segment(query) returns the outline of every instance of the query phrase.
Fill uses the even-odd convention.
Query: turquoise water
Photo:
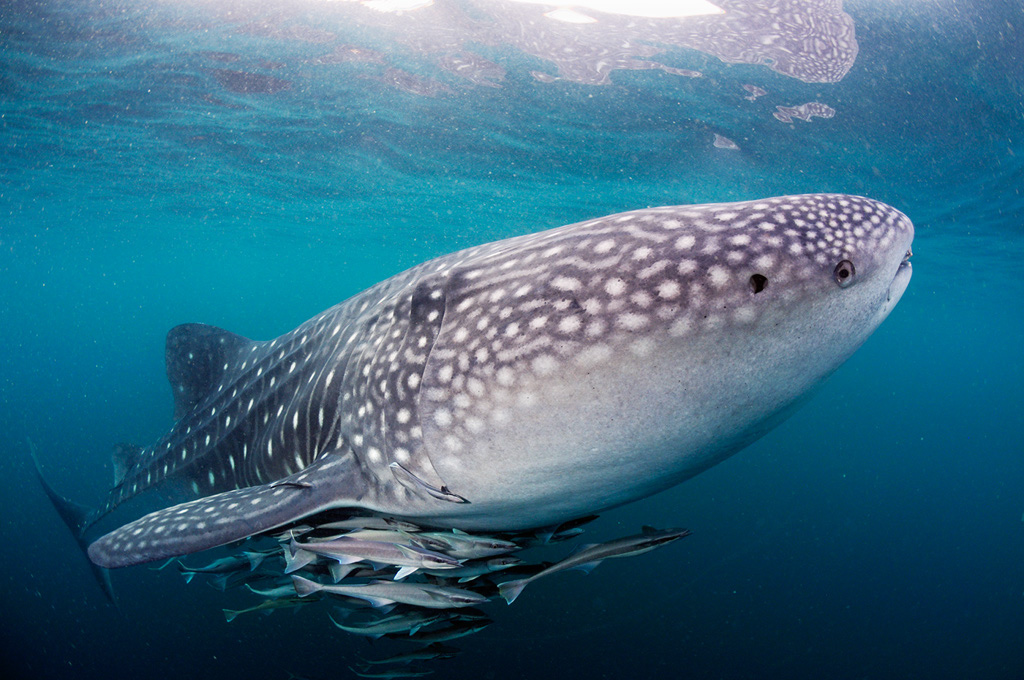
[[[665,494],[607,513],[587,534],[592,541],[633,533],[643,524],[690,527],[694,535],[655,553],[537,582],[511,607],[489,605],[495,624],[457,644],[462,654],[427,667],[452,677],[948,678],[1024,677],[1024,422],[1019,403],[1024,329],[1024,7],[1019,3],[849,3],[821,14],[854,25],[858,50],[839,50],[831,81],[780,72],[779,53],[768,63],[727,63],[691,20],[687,45],[650,33],[665,51],[643,58],[670,69],[616,67],[602,85],[585,76],[599,59],[563,60],[557,31],[618,26],[617,19],[577,7],[596,24],[549,24],[547,49],[525,47],[523,11],[541,23],[552,7],[524,5],[512,13],[467,0],[389,15],[348,2],[20,2],[0,4],[0,406],[0,464],[3,664],[19,677],[311,677],[347,677],[358,655],[381,656],[400,648],[345,636],[311,608],[225,620],[220,610],[256,604],[243,593],[218,591],[140,566],[113,574],[121,612],[105,603],[74,543],[34,479],[25,440],[33,439],[53,486],[76,500],[97,504],[110,483],[109,451],[117,441],[152,442],[170,426],[171,402],[163,367],[163,337],[174,324],[200,320],[258,339],[274,337],[350,295],[415,263],[466,246],[638,207],[829,191],[862,194],[893,204],[915,221],[914,277],[898,308],[860,351],[791,420],[737,456]],[[827,104],[835,115],[783,123],[772,114],[810,101]],[[475,54],[469,77],[444,66]],[[768,92],[750,102],[745,83]],[[745,3],[719,3],[736,16]],[[739,149],[715,147],[716,133]]]

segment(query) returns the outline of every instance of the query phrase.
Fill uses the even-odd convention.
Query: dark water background
[[[113,574],[122,612],[108,606],[32,474],[25,439],[33,438],[53,485],[80,502],[98,501],[110,481],[109,450],[118,441],[152,442],[170,423],[171,404],[162,362],[164,333],[177,323],[201,320],[256,338],[271,338],[391,273],[464,246],[647,205],[746,199],[788,193],[832,191],[869,195],[903,209],[917,224],[913,281],[898,308],[859,352],[792,419],[749,449],[672,491],[606,514],[587,534],[592,541],[635,532],[641,524],[690,527],[694,535],[659,552],[537,582],[512,607],[488,606],[497,623],[463,643],[460,657],[434,665],[435,675],[459,678],[1024,678],[1024,174],[1024,7],[1018,2],[849,2],[843,7],[855,24],[860,51],[848,75],[838,83],[806,83],[757,65],[727,64],[698,50],[676,49],[661,58],[673,67],[701,71],[703,78],[683,78],[659,70],[615,71],[608,85],[537,81],[530,70],[557,73],[541,59],[496,46],[484,52],[506,72],[500,88],[467,84],[396,46],[393,61],[448,90],[416,93],[386,83],[379,62],[314,65],[338,43],[372,44],[388,53],[379,33],[334,19],[330,3],[297,3],[289,10],[252,3],[226,3],[8,2],[0,4],[0,528],[0,662],[8,678],[231,678],[346,677],[357,654],[380,656],[399,648],[344,636],[313,608],[225,621],[220,608],[253,605],[255,600],[138,566]],[[828,102],[836,116],[784,124],[772,117],[776,105]],[[321,28],[284,37],[238,30],[248,20]],[[770,94],[749,103],[743,83],[757,84]],[[739,151],[712,147],[714,132],[734,140]]]

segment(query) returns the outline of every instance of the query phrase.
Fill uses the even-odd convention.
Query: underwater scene
[[[5,0],[0,5],[0,533],[0,666],[9,678],[592,678],[1024,678],[1024,31],[1021,1],[729,0]]]

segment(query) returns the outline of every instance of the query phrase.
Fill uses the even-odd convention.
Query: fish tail
[[[510,605],[514,602],[528,583],[530,579],[521,579],[519,580],[507,581],[499,585],[499,593],[506,601]]]
[[[340,629],[345,630],[345,628],[340,624],[339,623],[329,611],[328,613],[328,617],[331,621],[334,626]]]
[[[322,590],[321,584],[315,582],[297,575],[292,575],[292,580],[295,590],[299,597],[304,597]]]
[[[88,541],[84,537],[86,531],[102,516],[101,512],[74,502],[62,496],[54,490],[46,480],[43,474],[38,460],[36,447],[29,438],[27,441],[30,455],[32,459],[35,471],[44,491],[54,507],[74,537],[89,564],[91,570],[104,594],[111,603],[116,604],[108,571],[94,564],[87,556]]]
[[[285,549],[284,553],[285,565],[284,574],[290,574],[302,568],[315,561],[317,556],[315,554],[305,550],[299,549],[294,552]]]
[[[160,566],[148,568],[151,570],[159,571],[164,569],[174,563],[178,561],[176,557],[172,557],[164,562]]]
[[[267,554],[257,552],[245,551],[243,554],[249,562],[250,571],[254,571],[261,565]]]

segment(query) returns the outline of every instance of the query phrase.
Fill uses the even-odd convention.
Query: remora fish
[[[427,630],[420,630],[411,634],[407,637],[415,642],[428,644],[452,640],[473,635],[482,631],[492,622],[488,619],[479,619],[481,620],[456,621],[442,628]],[[408,639],[398,636],[389,634],[388,637],[394,639]]]
[[[355,585],[324,585],[293,574],[292,578],[297,594],[302,597],[319,592],[331,593],[364,600],[376,607],[399,603],[428,608],[446,609],[472,606],[486,602],[488,598],[468,590],[424,584],[396,583],[388,581],[374,581],[367,584]]]
[[[403,531],[368,529],[359,529],[335,536],[315,539],[316,542],[330,540],[335,540],[339,538],[364,540],[405,545],[413,545],[436,552],[442,552],[449,546],[445,541],[433,538],[423,533],[415,533]]]
[[[377,659],[361,659],[364,664],[369,665],[394,664],[405,664],[417,661],[452,658],[460,652],[457,648],[446,646],[440,643],[432,643],[423,648],[409,652],[395,654],[388,657]]]
[[[332,614],[328,615],[333,624],[338,628],[347,632],[359,635],[377,638],[390,634],[397,634],[401,633],[414,634],[422,628],[443,621],[447,621],[456,616],[455,612],[440,610],[430,610],[419,608],[408,608],[374,617],[369,619],[337,621]]]
[[[255,606],[240,610],[221,609],[228,623],[232,622],[237,616],[247,613],[261,611],[265,613],[269,613],[275,610],[285,608],[293,608],[300,607],[309,603],[294,596],[293,590],[293,596],[288,598],[268,599]]]
[[[218,559],[207,565],[199,567],[191,567],[182,562],[177,563],[179,572],[185,575],[186,581],[190,582],[193,576],[198,573],[211,574],[221,574],[237,572],[242,570],[253,571],[263,562],[267,555],[263,553],[246,551],[238,555],[233,555]]]
[[[459,583],[469,582],[483,575],[498,572],[521,564],[521,559],[510,556],[503,556],[483,560],[475,561],[460,567],[448,570],[425,570],[425,573],[450,579],[458,579]]]
[[[562,571],[573,569],[581,569],[588,572],[605,559],[638,555],[644,553],[688,535],[689,531],[684,529],[656,530],[646,526],[642,534],[622,538],[600,544],[586,545],[569,557],[527,578],[505,582],[499,585],[499,592],[508,604],[512,603],[529,583],[548,575]]]
[[[436,541],[444,545],[436,549],[454,558],[465,560],[479,559],[507,553],[520,549],[516,543],[493,537],[472,535],[456,530],[449,532],[424,532],[415,535],[416,539]]]
[[[381,530],[411,532],[416,532],[421,529],[418,525],[408,522],[399,521],[392,518],[371,516],[357,517],[318,524],[318,529],[332,530],[339,529],[366,530]]]
[[[45,488],[76,536],[119,504],[170,477],[185,479],[198,499],[149,514],[91,543],[87,553],[97,566],[118,567],[194,552],[267,531],[330,508],[390,516],[424,525],[473,531],[511,531],[550,525],[649,496],[713,466],[770,430],[855,351],[889,314],[910,282],[911,221],[886,204],[855,196],[815,194],[720,204],[663,207],[633,211],[491,243],[437,258],[383,281],[270,342],[254,341],[214,327],[192,323],[172,329],[167,338],[167,371],[175,397],[175,425],[158,442],[145,448],[121,447],[116,483],[100,511],[90,514]]]
[[[278,599],[294,597],[296,593],[293,586],[290,582],[285,585],[280,585],[265,589],[260,589],[255,587],[250,584],[245,584],[246,588],[251,592],[261,597],[268,599]]]
[[[435,671],[429,670],[423,671],[410,669],[406,670],[396,669],[388,669],[376,671],[370,670],[368,667],[361,670],[350,666],[349,669],[352,673],[360,677],[388,680],[404,678],[420,677],[431,674]]]
[[[457,559],[416,546],[396,544],[342,537],[331,541],[299,543],[293,539],[290,545],[291,554],[296,556],[303,551],[327,557],[345,565],[361,561],[388,566],[400,566],[399,570],[395,576],[395,580],[399,580],[421,568],[438,569],[461,567],[461,562]]]

